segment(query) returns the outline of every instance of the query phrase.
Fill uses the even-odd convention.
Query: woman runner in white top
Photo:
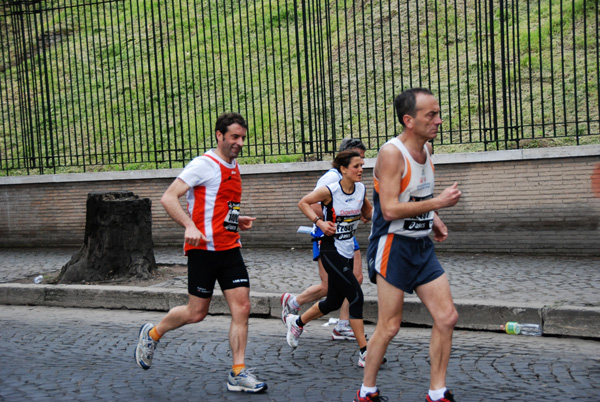
[[[326,234],[321,243],[321,259],[329,278],[327,298],[315,304],[300,316],[290,314],[286,318],[288,344],[293,348],[297,347],[299,338],[305,324],[340,308],[345,298],[350,302],[350,323],[361,351],[358,365],[363,368],[367,342],[364,333],[363,314],[363,294],[359,284],[353,273],[354,243],[354,234],[362,217],[367,221],[371,219],[372,207],[366,196],[365,186],[361,182],[364,162],[359,153],[354,151],[342,151],[336,157],[332,165],[342,174],[342,179],[338,182],[317,189],[302,198],[298,205],[301,211]],[[324,216],[322,220],[310,206],[319,202],[324,206]]]

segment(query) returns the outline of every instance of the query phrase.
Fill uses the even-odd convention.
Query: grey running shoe
[[[352,329],[349,325],[345,325],[345,326],[341,328],[335,327],[334,328],[332,332],[332,340],[356,340],[355,334],[354,333]]]
[[[360,352],[359,353],[358,366],[362,368],[364,368],[366,363],[367,350],[366,349],[364,353]],[[384,355],[382,362],[382,364],[385,364],[387,361],[387,359]]]
[[[289,305],[289,303],[294,296],[292,294],[288,293],[284,293],[281,297],[282,314],[281,315],[282,321],[285,326],[286,324],[286,317],[291,314],[296,315],[298,315],[299,309],[296,309]]]
[[[253,369],[243,369],[238,375],[234,376],[232,371],[229,373],[228,378],[227,387],[229,391],[238,392],[243,392],[258,393],[264,391],[268,388],[267,384],[258,380],[252,373]]]
[[[150,337],[149,332],[154,326],[152,323],[145,323],[141,328],[139,334],[139,340],[134,354],[136,362],[140,367],[146,370],[150,368],[152,361],[154,352],[158,343],[159,342],[155,341]]]
[[[292,348],[296,348],[298,345],[298,340],[303,331],[303,328],[298,326],[296,322],[298,316],[290,314],[286,318],[287,333],[286,338],[287,338],[287,342]]]

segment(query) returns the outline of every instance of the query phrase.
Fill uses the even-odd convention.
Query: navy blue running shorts
[[[389,234],[370,241],[367,251],[368,270],[371,282],[376,283],[377,276],[381,276],[389,283],[407,293],[412,294],[415,289],[436,279],[443,275],[444,271],[436,256],[433,243],[429,237],[417,238],[417,239],[399,235]]]
[[[238,247],[232,249],[223,251],[212,251],[193,249],[188,251],[188,293],[201,298],[212,298],[215,284],[217,280],[222,291],[239,287],[249,287],[249,278],[247,270],[241,254],[240,248]]]

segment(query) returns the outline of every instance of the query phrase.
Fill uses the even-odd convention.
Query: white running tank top
[[[331,237],[325,236],[321,242],[321,250],[334,247],[340,255],[346,258],[354,258],[354,235],[360,221],[361,211],[365,197],[366,189],[363,183],[356,182],[353,194],[346,194],[343,190],[340,181],[326,186],[330,191],[333,200],[328,204],[324,206],[324,220],[334,222],[336,226],[336,233]]]
[[[427,157],[424,164],[417,163],[402,142],[396,137],[385,144],[393,144],[401,151],[404,158],[404,171],[401,181],[401,189],[398,202],[417,202],[433,198],[434,184],[434,167],[426,145],[424,145]],[[379,196],[379,180],[374,176],[373,217],[370,241],[391,233],[413,238],[421,238],[427,236],[431,232],[433,224],[434,210],[418,216],[390,221],[385,220],[382,213]]]

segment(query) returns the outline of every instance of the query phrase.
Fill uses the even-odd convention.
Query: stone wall
[[[462,154],[433,155],[436,166],[436,194],[457,180],[464,196],[456,207],[439,211],[451,235],[446,242],[438,245],[439,250],[462,252],[481,252],[600,255],[600,200],[592,194],[590,177],[595,166],[600,163],[600,145]],[[153,236],[155,245],[180,245],[184,231],[168,217],[159,202],[161,195],[181,169],[164,170],[8,177],[0,177],[0,247],[80,246],[84,237],[86,199],[89,192],[127,190],[152,201],[153,221]],[[257,217],[253,230],[241,234],[245,247],[310,247],[309,236],[295,233],[299,225],[311,225],[296,206],[302,196],[312,190],[319,176],[330,167],[329,161],[263,165],[245,165],[241,166],[244,192],[242,199],[242,213]],[[372,198],[372,169],[375,159],[366,159],[364,178],[368,196]],[[362,248],[366,248],[370,225],[360,225],[357,236]]]

